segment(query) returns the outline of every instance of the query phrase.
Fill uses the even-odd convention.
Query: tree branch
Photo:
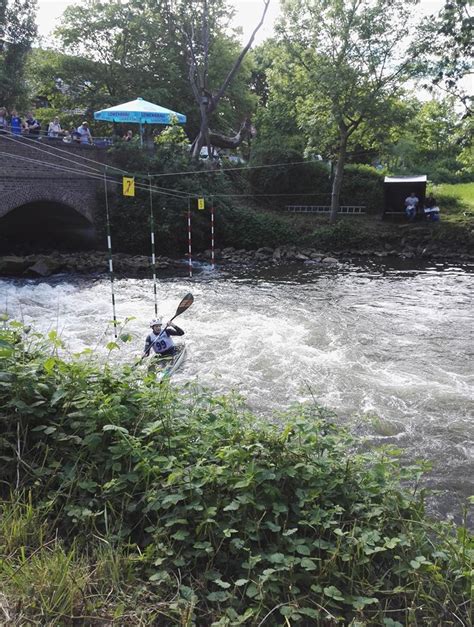
[[[270,0],[264,0],[264,9],[260,20],[249,39],[246,45],[242,50],[216,95],[213,98],[210,104],[209,111],[211,112],[215,110],[220,100],[223,96],[227,88],[237,72],[244,58],[251,46],[254,40],[256,34],[261,27],[264,21],[270,2]]]

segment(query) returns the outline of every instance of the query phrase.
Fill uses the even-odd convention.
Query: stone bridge
[[[94,221],[98,208],[98,191],[103,189],[103,181],[99,178],[103,173],[108,160],[106,148],[86,145],[67,144],[58,139],[46,138],[35,140],[29,137],[16,137],[9,135],[0,135],[0,234],[0,248],[6,250],[11,237],[33,244],[33,240],[43,234],[62,241],[69,231],[86,233],[89,240],[95,237]]]

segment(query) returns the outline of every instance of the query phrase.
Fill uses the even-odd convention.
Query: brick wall
[[[103,174],[104,169],[102,165],[107,163],[106,150],[92,146],[86,146],[66,144],[61,141],[44,138],[40,142],[26,137],[13,138],[0,135],[0,218],[12,210],[32,202],[46,201],[62,203],[72,208],[92,222],[97,202],[97,190],[103,186],[102,181],[86,176],[86,173]],[[63,171],[53,167],[59,165],[72,171]]]

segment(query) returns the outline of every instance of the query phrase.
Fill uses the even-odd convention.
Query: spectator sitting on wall
[[[30,136],[39,137],[40,132],[41,128],[41,124],[34,117],[32,112],[28,112],[25,122],[25,131],[29,133]]]
[[[93,143],[92,136],[90,131],[89,126],[87,121],[85,121],[77,128],[77,132],[79,135],[81,144],[91,144]]]
[[[48,136],[51,137],[58,137],[64,134],[61,127],[60,122],[58,117],[54,117],[53,121],[50,122],[48,126]]]
[[[0,107],[0,133],[4,133],[7,131],[8,127],[8,122],[7,111],[5,107]]]
[[[23,127],[23,123],[21,118],[18,114],[16,110],[17,109],[12,109],[11,113],[10,122],[11,130],[12,134],[16,135],[20,135],[22,133]]]
[[[70,130],[71,137],[73,142],[80,143],[81,139],[81,136],[79,132],[78,132],[76,128],[72,127]]]
[[[405,200],[405,212],[409,220],[413,220],[416,216],[417,212],[417,208],[419,201],[419,199],[414,192],[411,192],[409,196]]]

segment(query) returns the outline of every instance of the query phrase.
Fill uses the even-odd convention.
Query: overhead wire
[[[99,175],[103,174],[102,172],[92,167],[75,160],[64,157],[54,154],[54,150],[59,150],[61,152],[68,152],[56,147],[51,147],[53,150],[45,150],[37,146],[37,140],[33,140],[29,140],[35,142],[35,145],[30,145],[28,146],[49,155],[72,163],[83,168],[88,168]],[[180,195],[184,197],[190,196],[185,192],[183,192],[169,188],[161,187],[159,188],[163,190],[163,193],[168,192],[172,195]],[[136,176],[146,179],[146,175],[132,173],[113,167],[111,169],[116,170],[124,174]],[[19,139],[12,137],[6,137],[4,138],[19,144],[23,143],[23,138]],[[98,161],[86,159],[98,164],[104,169],[109,169],[111,167]],[[83,159],[83,156],[78,158]]]
[[[78,155],[76,159],[72,159],[69,151],[49,145],[47,150],[38,146],[38,140],[24,136],[19,137],[8,131],[1,136],[15,143],[29,142],[28,147],[57,158],[74,164],[76,168],[68,170],[77,173],[77,166],[91,170],[98,176],[102,177],[102,172],[82,162],[86,161],[96,164],[102,169],[111,169],[121,173],[139,178],[148,179],[169,176],[212,174],[220,174],[234,171],[238,171],[242,179],[244,172],[251,170],[302,165],[319,162],[315,160],[307,160],[255,166],[221,168],[214,170],[192,170],[151,174],[132,173],[116,167],[110,166],[93,159]],[[300,194],[261,194],[248,193],[244,194],[213,194],[214,197],[260,197],[325,196],[322,194]],[[197,195],[155,185],[152,190],[157,193],[178,197],[188,198]],[[136,183],[135,186],[139,189],[149,189],[149,186]],[[112,179],[108,179],[111,183],[118,184],[120,183]],[[56,153],[65,153],[70,157],[64,157]],[[46,165],[43,161],[38,161],[42,166]],[[52,163],[47,165],[50,167],[54,167]],[[81,172],[85,177],[85,170]],[[13,155],[2,153],[12,157]]]
[[[218,174],[238,170],[242,172],[249,170],[278,167],[286,167],[294,165],[299,165],[315,163],[319,163],[321,160],[303,160],[305,161],[284,162],[282,163],[253,166],[225,168],[221,168],[214,170],[195,170],[156,174],[152,175],[152,177],[165,176],[174,176],[186,174]]]
[[[69,166],[61,164],[49,163],[35,159],[18,155],[12,155],[11,153],[0,151],[0,155],[10,158],[41,165],[44,168],[51,168],[60,171],[74,174],[98,180],[103,180],[103,175],[97,172],[92,172],[86,171],[78,172],[77,168],[73,168]],[[172,190],[168,188],[162,188],[158,186],[154,186],[150,188],[155,193],[184,199],[194,195],[178,190]],[[135,187],[139,189],[147,190],[150,189],[147,185],[136,182]],[[121,185],[122,181],[107,177],[107,181],[113,184]]]
[[[71,152],[48,143],[47,146],[50,150],[41,149],[38,145],[38,140],[24,135],[19,136],[9,131],[5,130],[2,134],[3,138],[15,141],[17,143],[28,142],[30,147],[43,152],[49,152],[50,154],[55,151],[57,153],[64,153],[71,156]],[[81,160],[96,164],[102,168],[107,167],[99,161],[81,155],[82,156],[78,156]],[[110,169],[126,174],[126,170],[112,166],[106,166]],[[72,160],[65,157],[61,157],[57,156],[66,160]],[[91,168],[93,166],[86,166]]]
[[[75,168],[63,164],[47,163],[38,159],[17,155],[12,155],[11,153],[0,151],[0,155],[9,158],[40,165],[44,168],[50,168],[63,172],[70,173],[97,180],[103,181],[103,175],[95,172],[83,171],[79,171]],[[219,194],[213,193],[212,196],[217,198],[234,197],[276,197],[327,197],[327,194],[321,193],[277,193],[257,194],[253,193],[233,194]],[[158,186],[150,186],[143,183],[135,182],[135,187],[138,189],[151,191],[155,193],[183,199],[195,197],[198,195],[182,191]],[[121,185],[122,181],[117,180],[108,176],[106,181],[112,184]]]

